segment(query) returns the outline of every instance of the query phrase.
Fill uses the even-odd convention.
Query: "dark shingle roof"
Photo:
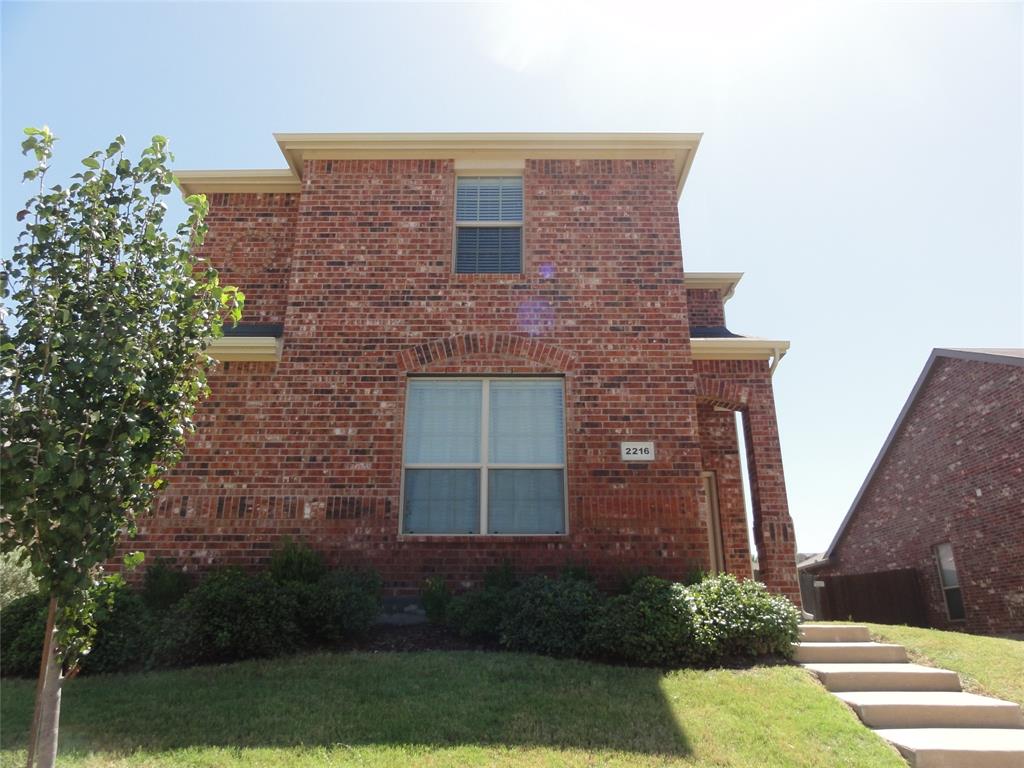
[[[690,332],[691,338],[743,338],[741,335],[731,332],[726,326],[690,326]]]

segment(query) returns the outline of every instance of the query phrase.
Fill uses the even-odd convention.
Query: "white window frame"
[[[452,273],[461,275],[510,276],[526,274],[526,255],[525,228],[526,208],[525,179],[522,167],[511,170],[486,168],[477,170],[467,169],[456,173],[453,200],[453,210],[454,224],[452,236],[452,260],[451,265]],[[464,221],[458,219],[458,182],[460,178],[495,178],[498,177],[508,177],[519,178],[523,184],[522,218],[517,222],[485,221]],[[457,268],[458,248],[458,232],[460,228],[514,228],[520,228],[520,271],[515,273],[499,272],[459,272]]]
[[[407,379],[406,386],[406,400],[401,449],[402,464],[399,515],[399,536],[406,537],[433,536],[448,537],[547,537],[568,535],[568,509],[567,444],[566,440],[567,422],[565,403],[565,378],[561,376],[414,376]],[[488,461],[489,443],[490,383],[497,381],[558,381],[562,384],[563,444],[563,462],[555,464],[531,464],[493,463]],[[408,429],[409,407],[408,391],[411,381],[478,381],[482,383],[481,410],[480,461],[460,463],[405,463],[405,440]],[[411,469],[475,469],[480,472],[480,505],[479,528],[477,533],[439,532],[406,533],[404,527],[406,471]],[[563,500],[562,508],[563,518],[563,532],[514,533],[489,533],[488,498],[488,475],[490,469],[547,469],[562,470]]]
[[[952,622],[960,622],[966,620],[966,606],[964,602],[962,585],[959,580],[959,570],[955,553],[953,550],[952,543],[947,541],[934,545],[933,550],[939,583],[943,598],[947,619]],[[957,576],[957,585],[953,586],[948,586],[945,581],[942,569],[941,557],[939,551],[942,546],[948,546],[954,570]],[[952,617],[949,607],[948,591],[956,588],[960,593],[960,601],[964,615],[957,618]]]

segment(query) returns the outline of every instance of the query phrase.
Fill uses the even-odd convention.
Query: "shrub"
[[[370,572],[341,570],[327,573],[315,584],[292,582],[284,587],[293,601],[296,624],[307,641],[331,643],[365,634],[377,616],[380,606],[380,581],[376,574]]]
[[[36,677],[39,673],[42,645],[46,626],[47,600],[37,592],[17,598],[0,610],[0,672],[1,676]]]
[[[468,639],[497,641],[500,637],[500,624],[507,611],[509,594],[519,586],[520,581],[510,563],[506,561],[500,567],[488,569],[484,574],[482,588],[465,592],[451,598],[446,609],[445,623],[461,637]]]
[[[0,554],[0,609],[5,608],[17,599],[27,595],[36,593],[38,589],[37,583],[32,575],[27,562],[20,565],[18,561],[20,554],[23,550]]]
[[[477,640],[498,640],[500,636],[500,624],[507,608],[509,591],[496,587],[486,587],[479,589],[465,592],[455,596],[450,600],[446,614],[446,624],[462,638]]]
[[[699,567],[694,566],[688,569],[684,575],[681,583],[686,586],[691,586],[696,585],[709,578],[711,574]]]
[[[520,584],[520,580],[513,567],[510,562],[506,560],[500,566],[487,569],[484,574],[483,581],[484,588],[490,588],[500,591],[507,592],[515,588]]]
[[[295,621],[295,608],[288,592],[267,574],[251,576],[236,569],[225,569],[210,574],[172,609],[163,622],[155,653],[158,663],[174,666],[276,656],[293,650],[303,640]]]
[[[140,594],[123,586],[111,586],[110,603],[102,599],[95,615],[97,631],[91,651],[82,658],[79,668],[85,673],[102,673],[131,671],[143,668],[150,662],[156,640],[156,619]]]
[[[613,595],[625,595],[630,593],[639,581],[652,576],[651,572],[645,568],[641,567],[637,568],[631,568],[620,571],[614,583],[611,593]]]
[[[288,537],[284,537],[272,555],[269,568],[270,574],[275,581],[282,584],[289,583],[295,583],[316,584],[327,572],[326,566],[321,555],[305,544],[295,542]]]
[[[695,648],[702,661],[710,663],[767,655],[791,656],[798,633],[799,613],[795,606],[784,597],[770,594],[763,584],[750,580],[739,581],[733,575],[721,574],[707,579],[689,589],[694,608],[694,636]]]
[[[146,568],[143,577],[141,597],[146,606],[155,611],[165,611],[177,603],[192,588],[192,579],[188,574],[165,561],[158,561],[154,564]]]
[[[441,624],[445,622],[449,605],[452,599],[452,595],[443,577],[431,577],[425,581],[421,594],[421,601],[429,622],[436,624]]]
[[[560,578],[568,579],[572,579],[594,583],[595,579],[586,566],[582,564],[572,562],[568,562],[562,568],[559,574]]]
[[[628,593],[611,598],[599,609],[590,625],[586,645],[588,653],[594,656],[643,665],[664,666],[679,666],[691,663],[694,659],[694,618],[693,602],[686,587],[649,575],[636,580]]]
[[[507,607],[500,623],[500,638],[503,645],[514,650],[525,650],[556,656],[575,656],[584,654],[588,626],[601,603],[603,597],[592,583],[577,578],[563,577],[555,579],[539,576],[530,579],[508,593]]]

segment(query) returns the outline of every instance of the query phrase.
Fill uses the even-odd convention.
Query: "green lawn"
[[[851,712],[797,667],[777,666],[737,670],[658,672],[507,653],[429,652],[322,654],[179,671],[73,679],[67,685],[63,703],[60,764],[71,766],[584,766],[828,766],[904,766],[893,751],[860,725]],[[0,765],[18,766],[24,755],[24,735],[31,717],[32,682],[3,680]]]
[[[928,665],[951,669],[960,673],[964,687],[968,690],[985,693],[1024,705],[1024,641],[1006,639],[902,626],[869,624],[872,635],[880,639],[904,645],[912,659]]]

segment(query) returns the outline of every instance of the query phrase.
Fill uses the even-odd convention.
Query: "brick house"
[[[221,364],[198,416],[198,428],[157,507],[131,546],[195,569],[223,563],[257,567],[284,534],[308,542],[334,563],[374,567],[392,596],[415,595],[428,575],[442,575],[456,587],[476,582],[486,569],[507,561],[520,570],[556,571],[567,564],[583,565],[605,583],[642,570],[678,579],[695,567],[751,575],[735,412],[742,412],[762,580],[798,601],[793,530],[787,504],[772,389],[772,373],[788,342],[740,337],[725,328],[724,308],[741,274],[683,274],[677,203],[700,138],[693,134],[289,134],[276,137],[289,166],[286,170],[180,172],[181,189],[210,198],[209,233],[203,249],[227,282],[246,292],[245,321],[214,346]]]
[[[917,569],[927,623],[935,627],[989,634],[1024,634],[1024,349],[934,350],[824,558],[800,567],[824,583],[829,577]]]

